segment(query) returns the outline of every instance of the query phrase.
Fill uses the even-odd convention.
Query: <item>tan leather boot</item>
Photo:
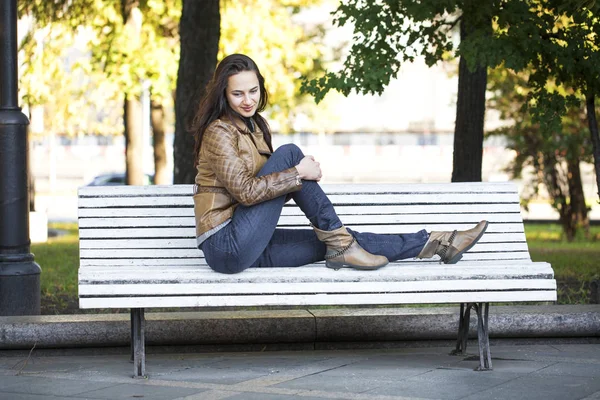
[[[363,270],[375,270],[388,264],[388,259],[384,256],[374,255],[368,252],[361,247],[353,236],[344,227],[331,231],[323,231],[313,226],[318,239],[326,244],[327,248],[325,259],[327,268],[338,269],[344,267],[348,267]]]
[[[462,257],[463,253],[473,247],[482,236],[487,228],[488,222],[484,220],[477,224],[474,228],[464,231],[435,231],[430,233],[429,239],[420,253],[416,258],[431,258],[436,254],[441,257],[441,261],[447,264],[453,264],[459,261]]]

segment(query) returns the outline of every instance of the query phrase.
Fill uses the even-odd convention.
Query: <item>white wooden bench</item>
[[[124,187],[84,187],[79,190],[79,224],[80,246],[79,299],[81,308],[131,308],[132,353],[135,377],[145,376],[144,309],[155,307],[363,305],[421,303],[460,303],[458,338],[455,353],[465,354],[471,309],[477,312],[480,370],[492,369],[488,335],[489,302],[556,301],[556,286],[553,271],[548,263],[531,261],[525,237],[516,186],[510,183],[454,183],[438,184],[328,185],[324,187],[344,224],[356,230],[386,233],[464,229],[483,219],[490,221],[486,234],[456,265],[446,265],[430,260],[408,260],[392,263],[378,271],[332,270],[319,263],[296,268],[250,269],[234,276],[213,272],[206,264],[202,253],[196,246],[191,185]],[[307,221],[295,204],[287,204],[279,223],[282,228],[309,228]]]

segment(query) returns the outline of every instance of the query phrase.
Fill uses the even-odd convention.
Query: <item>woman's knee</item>
[[[219,262],[207,263],[215,272],[226,274],[236,274],[242,272],[251,266],[246,264],[246,263],[238,259],[230,259]]]
[[[298,162],[304,157],[304,155],[301,149],[296,145],[292,143],[282,145],[275,150],[275,153],[279,152],[289,156],[293,159]]]

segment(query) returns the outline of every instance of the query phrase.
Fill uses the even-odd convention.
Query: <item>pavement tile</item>
[[[600,390],[600,379],[569,376],[538,376],[526,375],[486,390],[481,391],[463,400],[487,399],[504,400],[510,400],[526,398],[529,400],[579,400]]]
[[[314,390],[328,392],[337,392],[360,393],[364,392],[379,386],[381,382],[373,379],[373,377],[362,376],[355,374],[346,374],[338,375],[325,372],[311,375],[295,379],[275,385],[272,387],[280,388],[309,390]]]
[[[116,385],[114,383],[82,381],[59,379],[53,379],[44,377],[22,376],[17,376],[17,378],[24,378],[15,380],[14,382],[2,387],[2,392],[8,392],[28,394],[36,394],[60,396],[64,396],[77,395],[91,390],[105,388]]]
[[[93,399],[108,399],[113,400],[139,398],[146,400],[170,400],[202,392],[205,390],[194,388],[172,387],[163,387],[154,385],[124,384],[118,384],[111,387],[102,389],[89,391],[84,394],[86,398]]]
[[[554,361],[533,361],[514,359],[496,359],[492,356],[492,364],[493,372],[500,373],[504,372],[518,374],[527,374],[542,370],[547,367],[555,363]],[[469,370],[473,370],[479,366],[479,358],[475,359],[464,360],[454,365],[453,368]],[[484,373],[487,371],[480,371]]]
[[[274,385],[273,387],[292,389],[313,390],[329,392],[348,392],[361,393],[380,386],[386,383],[393,382],[426,373],[431,370],[431,366],[424,367],[419,363],[405,356],[393,357],[377,356],[311,374]]]
[[[167,380],[201,382],[231,385],[267,376],[276,375],[282,371],[297,370],[314,365],[321,361],[328,360],[326,356],[305,354],[299,352],[279,355],[263,353],[252,353],[222,357],[217,361],[197,367],[184,368],[176,371],[170,370],[166,367],[162,372],[157,373],[155,367],[146,367],[150,377],[157,377]]]
[[[557,344],[553,346],[562,352],[577,353],[581,353],[585,354],[589,356],[595,356],[596,358],[600,358],[600,344]]]
[[[596,364],[584,363],[559,362],[548,366],[535,372],[535,375],[549,375],[572,376],[600,378],[600,363]]]
[[[150,378],[155,377],[163,380],[184,381],[210,383],[231,385],[268,375],[269,371],[260,371],[242,368],[241,369],[230,367],[219,368],[207,367],[201,367],[197,368],[189,368],[181,370],[161,373],[162,374],[154,374],[147,368],[148,374]]]
[[[323,400],[323,397],[303,396],[295,396],[275,394],[261,393],[255,393],[245,392],[227,398],[227,400]],[[331,399],[331,397],[328,398]]]
[[[50,397],[47,395],[33,394],[11,393],[4,393],[0,392],[0,400],[75,400],[81,399],[83,400],[87,398],[83,397],[74,397],[70,396],[68,397],[58,396],[54,396]]]
[[[22,384],[35,382],[35,380],[39,378],[36,377],[19,375],[14,375],[14,373],[9,375],[0,375],[0,387],[3,390],[10,385],[17,384]]]
[[[367,392],[366,394],[381,395],[400,395],[408,397],[426,398],[437,399],[460,399],[464,397],[480,391],[484,389],[493,387],[515,378],[518,375],[476,371],[445,369],[436,369],[429,372],[393,383],[387,383]]]
[[[600,391],[598,391],[588,396],[581,400],[596,400],[600,399]]]
[[[419,367],[433,369],[444,367],[452,367],[457,365],[465,359],[465,356],[456,356],[450,355],[448,351],[431,354],[426,353],[420,354],[389,354],[380,356],[380,360],[387,360],[391,363],[394,363],[399,366],[404,366]],[[375,360],[373,357],[371,360]]]

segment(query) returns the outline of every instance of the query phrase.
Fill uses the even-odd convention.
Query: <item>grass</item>
[[[574,241],[569,243],[564,238],[560,224],[525,224],[525,230],[532,261],[546,261],[553,266],[558,287],[558,304],[585,304],[589,303],[590,292],[589,288],[591,281],[600,279],[600,226],[592,226],[590,230],[590,239],[579,237]]]
[[[76,223],[51,223],[49,227],[53,231],[60,231],[61,235],[54,237],[50,237],[47,243],[32,244],[31,249],[36,261],[42,269],[40,280],[41,286],[41,302],[42,314],[59,314],[76,312],[78,308],[77,289],[77,280],[79,261],[78,228]]]
[[[531,255],[534,261],[545,261],[552,264],[558,284],[558,304],[584,304],[589,302],[589,285],[592,280],[600,278],[600,226],[593,226],[591,232],[591,239],[578,238],[576,241],[569,243],[564,240],[560,225],[555,224],[525,224],[525,231]],[[54,231],[60,231],[61,235],[49,238],[48,243],[31,245],[36,261],[42,267],[41,281],[41,302],[42,314],[82,313],[87,311],[78,308],[77,287],[77,277],[79,257],[77,223],[51,223],[50,228]],[[116,310],[107,310],[108,313]]]

